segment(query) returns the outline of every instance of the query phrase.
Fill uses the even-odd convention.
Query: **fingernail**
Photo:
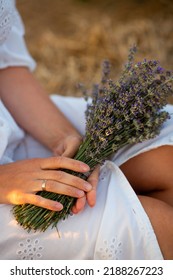
[[[55,202],[54,206],[55,206],[56,209],[60,211],[61,210],[63,209],[63,205],[61,203]]]
[[[80,190],[77,190],[77,193],[78,197],[83,197],[84,195],[84,191]]]
[[[84,183],[84,186],[86,191],[90,191],[92,189],[92,185],[88,183]]]
[[[85,164],[81,164],[81,166],[84,172],[85,171],[89,171],[90,170],[89,166]]]

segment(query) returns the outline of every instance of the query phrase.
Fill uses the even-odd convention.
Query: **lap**
[[[0,259],[162,259],[162,255],[159,248],[156,237],[148,217],[137,197],[126,178],[120,170],[114,163],[106,162],[101,171],[98,188],[97,202],[94,208],[91,208],[86,205],[84,211],[76,215],[70,216],[64,221],[61,221],[55,229],[50,228],[45,232],[28,232],[19,226],[16,222],[11,212],[11,207],[7,205],[1,205],[0,210],[1,237],[0,242]]]

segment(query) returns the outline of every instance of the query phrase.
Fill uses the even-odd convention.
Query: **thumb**
[[[63,142],[61,143],[55,148],[54,153],[55,156],[62,156],[64,153],[65,152],[64,143]]]
[[[65,148],[62,155],[66,157],[72,157],[70,158],[74,157],[77,152],[82,141],[82,138],[80,137],[75,136],[71,136],[66,139],[66,141]]]

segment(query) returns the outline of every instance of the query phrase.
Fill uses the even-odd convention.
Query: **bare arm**
[[[0,70],[0,97],[7,108],[11,113],[13,117],[20,126],[43,144],[52,150],[57,155],[71,157],[75,154],[81,142],[81,137],[78,131],[73,126],[51,101],[49,97],[39,83],[29,71],[26,67],[10,67],[6,69]],[[94,206],[96,199],[96,183],[98,176],[96,171],[90,178],[89,181],[93,186],[92,191],[77,200],[76,206],[73,209],[75,213],[82,210],[87,200],[90,206]]]
[[[54,105],[49,98],[48,94],[44,90],[27,68],[23,67],[10,67],[0,71],[0,96],[5,105],[11,113],[18,124],[24,129],[28,132],[34,137],[46,146],[52,150],[56,149],[59,143],[63,140],[68,136],[73,136],[78,139],[78,142],[81,142],[81,138],[79,133],[65,117]]]

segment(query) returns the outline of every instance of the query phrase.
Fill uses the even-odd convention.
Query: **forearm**
[[[18,124],[25,130],[38,140],[48,147],[53,150],[56,146],[57,142],[63,139],[69,135],[75,135],[80,136],[78,132],[66,118],[54,105],[51,101],[49,97],[40,85],[27,68],[21,67],[12,67],[0,71],[0,96],[3,102],[7,108],[11,113]]]

